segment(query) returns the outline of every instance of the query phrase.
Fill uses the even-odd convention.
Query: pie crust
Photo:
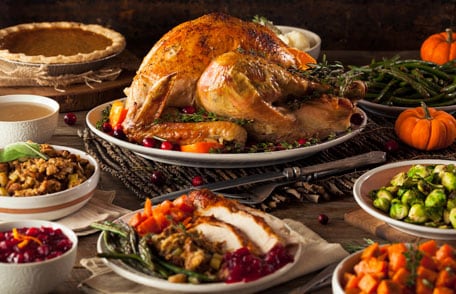
[[[117,32],[99,25],[93,24],[85,24],[73,22],[43,22],[41,23],[35,23],[21,24],[5,28],[0,30],[0,58],[6,60],[24,63],[43,64],[62,64],[83,63],[92,62],[118,54],[125,48],[126,44],[124,36]]]

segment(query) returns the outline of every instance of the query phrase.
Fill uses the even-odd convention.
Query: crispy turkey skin
[[[350,116],[355,112],[355,106],[347,98],[321,96],[299,109],[288,109],[287,99],[308,95],[322,86],[317,83],[311,82],[291,73],[287,69],[305,69],[316,61],[304,52],[298,53],[280,40],[274,32],[262,25],[220,13],[212,13],[179,25],[168,32],[156,43],[143,60],[130,86],[124,90],[127,97],[125,105],[128,110],[126,118],[122,125],[129,141],[140,143],[146,137],[160,137],[178,144],[189,144],[201,141],[217,141],[222,143],[230,141],[243,145],[249,137],[255,140],[276,142],[283,141],[292,141],[304,137],[323,137],[335,131],[345,130],[349,125]],[[185,107],[191,105],[227,118],[223,125],[219,122],[199,123],[179,123],[162,121],[164,111],[171,107]],[[232,118],[247,120],[252,122],[242,127],[228,120]]]

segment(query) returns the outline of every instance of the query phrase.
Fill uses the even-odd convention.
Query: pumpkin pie
[[[96,61],[119,53],[126,47],[126,41],[122,34],[99,25],[93,24],[84,24],[72,22],[45,22],[41,23],[35,23],[21,24],[14,26],[5,28],[0,30],[0,58],[9,61],[39,64],[61,64],[84,63]]]

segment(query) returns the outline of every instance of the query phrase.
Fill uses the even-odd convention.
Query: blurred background
[[[145,0],[76,0],[1,0],[0,5],[0,28],[27,22],[56,21],[74,21],[86,23],[97,23],[114,29],[125,35],[128,44],[126,48],[141,58],[163,34],[176,25],[187,20],[193,19],[210,12],[221,11],[246,20],[252,19],[254,15],[265,16],[276,24],[301,27],[316,32],[323,39],[322,50],[378,50],[384,51],[405,50],[417,50],[426,37],[450,27],[456,30],[456,0],[396,0],[371,1],[367,0],[288,0],[284,1],[268,0],[255,1],[235,0],[231,1],[203,0],[186,1],[178,0],[149,1]]]

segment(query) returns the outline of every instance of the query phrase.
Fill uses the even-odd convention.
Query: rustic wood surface
[[[270,213],[280,218],[290,218],[300,221],[329,242],[336,242],[345,245],[364,244],[365,237],[380,242],[387,241],[361,228],[351,225],[344,218],[346,214],[358,208],[351,194],[337,199],[320,203],[313,203],[308,201],[294,202],[290,205],[274,210]],[[67,281],[56,289],[53,293],[79,293],[77,286],[80,282],[90,276],[90,272],[79,264],[79,259],[94,257],[96,253],[96,242],[98,234],[80,237],[77,261],[71,275]],[[78,119],[76,125],[70,126],[66,125],[63,120],[64,113],[60,113],[59,125],[54,135],[50,141],[51,144],[63,145],[83,150],[84,148],[81,132],[85,129],[85,116],[88,111],[80,111],[75,113]],[[116,190],[115,204],[133,210],[141,208],[141,200],[125,187],[122,183],[106,172],[102,172],[99,189],[104,190]],[[327,53],[331,60],[338,60],[348,64],[357,64],[368,63],[371,59],[391,56],[398,52],[352,52],[335,51]],[[311,274],[296,279],[263,292],[264,293],[285,293],[308,280],[313,276]],[[317,219],[318,215],[324,213],[329,217],[329,223],[325,225],[320,224]],[[401,54],[404,58],[416,56],[416,52],[406,52]],[[325,287],[315,293],[329,293],[331,288]],[[112,97],[113,100],[121,97]]]

